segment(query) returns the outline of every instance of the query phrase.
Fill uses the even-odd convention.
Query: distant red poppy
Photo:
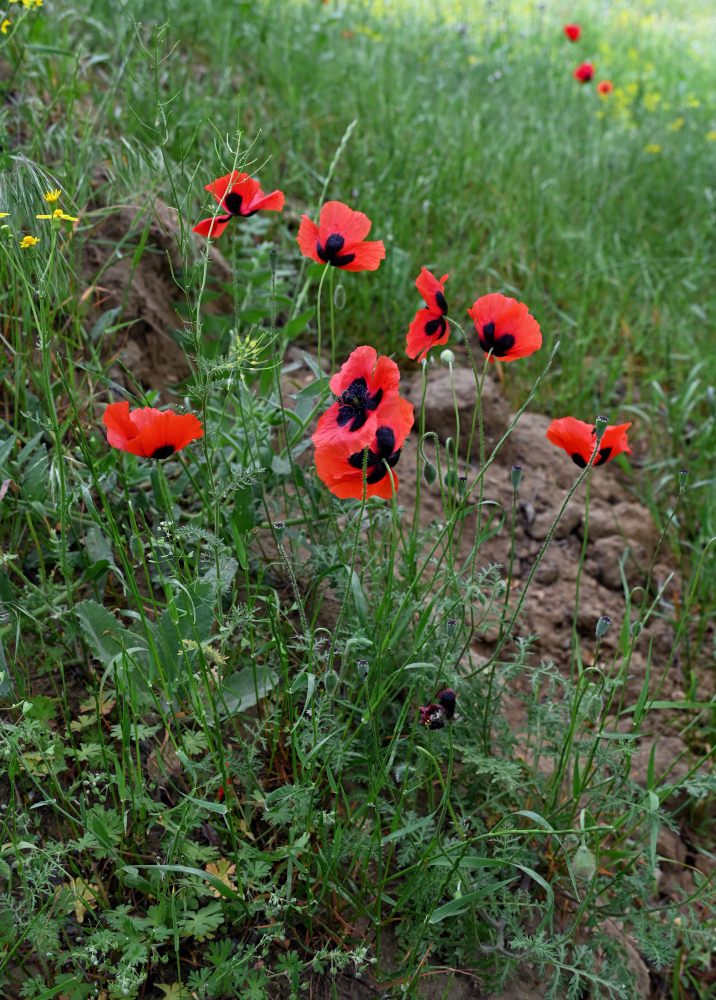
[[[203,236],[219,237],[232,217],[237,216],[248,217],[261,210],[270,210],[281,211],[285,200],[283,192],[276,190],[267,195],[261,189],[258,181],[243,172],[233,171],[205,186],[205,190],[211,192],[226,214],[220,214],[215,217],[201,220],[192,230]]]
[[[613,91],[614,87],[612,80],[601,80],[597,85],[596,89],[598,94],[603,95],[609,95]]]
[[[595,66],[590,62],[581,63],[574,71],[573,75],[576,80],[583,84],[592,80],[595,72]]]
[[[354,350],[338,372],[330,380],[330,389],[338,398],[321,417],[312,439],[317,448],[333,444],[341,439],[346,439],[349,454],[369,445],[379,425],[388,425],[402,441],[412,424],[412,406],[399,398],[400,373],[397,364],[386,356],[379,356],[373,347],[363,345]]]
[[[371,229],[371,222],[365,214],[351,209],[340,201],[325,202],[320,212],[318,226],[303,214],[297,237],[300,248],[304,255],[320,263],[324,263],[350,271],[375,270],[385,255],[383,241],[366,241],[365,237]]]
[[[449,277],[447,273],[438,280],[427,268],[422,267],[421,272],[415,283],[418,290],[426,302],[426,306],[418,310],[409,328],[406,343],[407,356],[421,362],[432,347],[446,343],[449,337],[449,328],[446,318],[448,308],[444,293],[444,284]]]
[[[563,30],[568,39],[573,42],[576,42],[580,37],[582,30],[581,26],[576,24],[568,24],[564,26]]]
[[[552,421],[546,435],[553,444],[563,448],[580,468],[585,468],[594,453],[596,442],[596,430],[595,426],[569,416]],[[600,465],[624,452],[630,453],[626,432],[632,423],[628,423],[621,425],[607,426],[600,443],[599,451],[592,465]]]
[[[382,425],[378,426],[368,446],[356,451],[351,450],[352,442],[343,438],[335,443],[316,448],[315,457],[317,473],[332,493],[342,499],[353,498],[362,500],[364,487],[363,471],[365,462],[366,472],[366,495],[389,499],[398,487],[398,477],[393,473],[389,475],[387,467],[394,468],[399,459],[402,446],[413,423],[413,406],[405,400],[397,400],[401,413],[394,426]]]
[[[149,407],[135,409],[130,412],[128,401],[107,405],[103,415],[103,421],[108,430],[107,439],[111,446],[138,456],[164,459],[185,447],[193,440],[201,438],[204,432],[200,421],[192,414],[177,415],[172,409],[162,411]]]
[[[532,354],[541,347],[542,337],[539,325],[529,312],[526,305],[499,293],[493,293],[481,297],[475,301],[472,308],[467,310],[475,324],[481,349],[486,353],[492,351],[491,360],[512,361]]]

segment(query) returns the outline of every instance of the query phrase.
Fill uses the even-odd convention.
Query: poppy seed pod
[[[603,615],[597,621],[595,630],[597,639],[601,639],[607,632],[611,624],[611,617]]]

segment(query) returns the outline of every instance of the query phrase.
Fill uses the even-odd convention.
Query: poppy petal
[[[438,311],[444,314],[447,314],[447,305],[444,298],[444,284],[449,279],[449,274],[444,275],[438,280],[427,268],[422,267],[421,272],[415,283],[416,287],[425,301],[428,308],[432,311]]]
[[[251,203],[251,211],[265,211],[270,210],[281,211],[285,203],[285,197],[283,192],[279,190],[275,190],[269,194],[256,197]]]
[[[333,233],[339,233],[344,239],[346,243],[359,243],[366,237],[371,227],[371,221],[364,213],[350,209],[347,205],[339,201],[329,201],[324,204],[320,212],[319,221],[320,238],[322,243]]]
[[[300,224],[297,236],[297,241],[303,255],[308,257],[320,263],[323,263],[317,253],[316,247],[319,237],[319,231],[318,226],[305,215],[302,215],[302,220]]]
[[[248,173],[240,172],[235,170],[224,176],[215,180],[204,187],[208,191],[216,198],[217,202],[221,202],[228,191],[248,177]]]
[[[193,227],[193,232],[205,237],[219,238],[230,221],[230,216],[218,216],[202,220]]]
[[[410,325],[406,340],[406,352],[409,358],[420,362],[424,359],[431,348],[446,343],[449,338],[449,328],[446,318],[441,314],[436,314],[426,307],[417,311],[414,319]]]

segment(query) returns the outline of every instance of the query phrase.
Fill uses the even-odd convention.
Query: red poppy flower
[[[239,216],[248,217],[261,210],[270,210],[281,211],[285,200],[283,192],[276,190],[267,195],[261,190],[259,182],[243,172],[233,171],[205,186],[205,190],[210,191],[226,214],[220,214],[215,217],[201,220],[192,230],[203,236],[219,237],[232,217]]]
[[[447,303],[443,293],[445,281],[450,277],[447,273],[438,280],[427,268],[422,267],[421,272],[415,283],[418,290],[426,302],[426,306],[418,310],[413,321],[410,325],[406,342],[407,356],[421,362],[432,347],[446,343],[449,337],[449,327],[445,317],[448,311]]]
[[[369,445],[379,425],[389,425],[403,441],[412,423],[412,407],[399,398],[400,375],[397,364],[386,356],[378,357],[374,347],[363,345],[354,350],[338,372],[330,379],[330,389],[339,398],[321,417],[312,439],[317,448],[334,444],[337,440],[346,439],[350,453]]]
[[[162,411],[149,407],[135,409],[130,412],[128,401],[107,405],[103,415],[103,421],[108,430],[107,439],[111,446],[139,456],[161,459],[167,458],[187,445],[193,440],[201,438],[204,432],[200,421],[192,414],[177,415],[172,409]]]
[[[608,95],[614,90],[614,86],[611,80],[601,80],[597,85],[597,93],[601,95]]]
[[[447,717],[446,713],[443,707],[438,704],[432,703],[427,706],[419,706],[419,724],[427,727],[433,731],[441,729],[446,725]]]
[[[532,354],[541,347],[542,339],[539,324],[529,312],[526,305],[499,293],[492,293],[477,299],[472,308],[467,310],[475,324],[481,349],[486,353],[492,351],[491,360],[512,361]]]
[[[554,444],[563,448],[580,468],[585,468],[594,453],[596,442],[596,430],[595,426],[569,416],[552,421],[547,433],[547,438]],[[599,451],[592,465],[600,465],[623,452],[630,453],[626,432],[632,423],[628,423],[621,425],[607,426],[600,443]]]
[[[594,75],[595,69],[594,65],[590,62],[581,63],[574,71],[572,76],[583,84],[592,80]]]
[[[568,24],[564,26],[563,30],[568,39],[573,42],[576,42],[580,37],[582,30],[581,26],[576,24]]]
[[[304,255],[320,263],[324,263],[350,271],[375,270],[385,255],[383,241],[366,241],[365,237],[371,228],[371,222],[365,214],[351,209],[340,201],[325,202],[320,212],[318,226],[303,214],[297,238],[301,250]]]
[[[382,425],[378,426],[368,446],[354,452],[352,441],[344,439],[316,448],[315,457],[317,473],[332,493],[342,499],[351,498],[362,499],[364,487],[363,469],[365,464],[366,495],[389,499],[398,488],[398,479],[394,472],[389,475],[387,467],[394,468],[399,459],[402,446],[413,423],[413,405],[399,398],[397,405],[399,411],[394,426]]]

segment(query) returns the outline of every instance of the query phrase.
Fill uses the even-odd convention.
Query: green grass
[[[459,967],[498,991],[526,961],[538,970],[551,996],[628,997],[634,986],[623,949],[605,930],[606,917],[620,921],[673,1000],[706,999],[716,923],[711,882],[698,875],[678,899],[661,899],[659,831],[680,825],[711,861],[713,705],[699,685],[713,604],[714,458],[713,134],[716,114],[709,62],[716,26],[683,3],[608,11],[596,3],[581,6],[582,40],[573,46],[560,31],[573,12],[548,6],[277,2],[52,5],[13,11],[3,50],[0,179],[0,303],[3,404],[0,427],[0,987],[9,998],[302,996],[312,975],[371,972],[396,995],[414,996],[433,971]],[[346,304],[322,290],[323,365],[365,342],[411,369],[403,351],[420,266],[449,274],[450,314],[462,322],[476,297],[497,290],[526,302],[543,327],[544,351],[503,369],[510,400],[521,407],[558,340],[560,347],[529,408],[552,414],[633,422],[633,483],[681,559],[680,605],[667,611],[663,583],[645,579],[625,597],[614,653],[605,659],[597,636],[588,667],[574,626],[574,675],[567,679],[520,634],[518,584],[501,568],[484,564],[483,473],[461,484],[453,453],[440,450],[443,517],[425,530],[389,502],[338,501],[316,479],[309,438],[328,391],[318,369],[289,414],[278,377],[287,336],[315,348],[317,266],[306,267],[294,242],[301,213],[316,218],[322,193],[366,212],[388,252],[375,274],[332,273]],[[100,416],[120,394],[113,354],[124,333],[121,313],[87,324],[80,250],[96,225],[123,205],[137,205],[148,223],[153,197],[177,207],[184,218],[176,294],[192,377],[163,394],[199,416],[207,433],[162,464],[109,448]],[[208,210],[204,185],[236,166],[287,193],[284,213],[238,223],[219,243],[231,267],[232,313],[207,315],[217,267],[187,231]],[[631,756],[655,725],[653,711],[669,711],[697,761],[684,778],[649,765],[645,788],[630,778]],[[638,696],[626,695],[626,680],[648,623],[669,612],[677,634],[667,664],[655,655]],[[418,724],[417,707],[448,685],[458,690],[458,720],[435,732]],[[678,650],[690,683],[683,700],[664,705],[650,680],[672,668]],[[607,100],[575,82],[570,71],[586,57],[617,87]],[[36,219],[53,187],[78,225]],[[470,644],[497,622],[500,639],[487,663]],[[141,239],[115,248],[140,270],[149,251]],[[507,726],[505,704],[522,703],[522,722]],[[518,494],[504,515],[514,540]],[[137,385],[132,407],[154,401]],[[41,236],[36,247],[20,247],[24,233]],[[580,472],[564,502],[592,475]]]

